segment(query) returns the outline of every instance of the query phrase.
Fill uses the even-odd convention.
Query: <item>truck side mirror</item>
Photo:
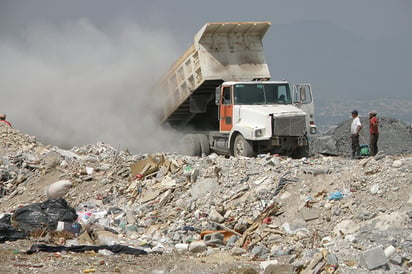
[[[221,91],[220,85],[219,87],[216,87],[215,92],[215,103],[216,105],[220,105]]]

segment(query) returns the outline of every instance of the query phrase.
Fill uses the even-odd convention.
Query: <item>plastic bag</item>
[[[369,156],[369,146],[367,144],[364,144],[360,145],[360,156]]]
[[[39,229],[44,230],[56,230],[58,221],[67,222],[74,222],[77,218],[76,210],[68,205],[66,201],[62,198],[59,199],[49,200],[42,203],[37,203],[25,206],[17,210],[16,211],[13,217],[19,228],[26,232],[32,232]]]
[[[3,243],[7,241],[15,241],[19,239],[22,239],[27,238],[27,237],[26,233],[17,230],[13,227],[10,225],[4,223],[0,223],[0,243]]]

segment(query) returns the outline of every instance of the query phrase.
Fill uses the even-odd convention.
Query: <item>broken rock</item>
[[[361,266],[365,267],[366,269],[371,270],[384,266],[388,261],[384,251],[382,247],[376,247],[371,249],[370,249],[362,253],[360,256],[359,262]]]
[[[193,253],[201,253],[205,251],[206,251],[207,248],[205,243],[203,242],[205,241],[193,241],[189,246],[189,251]]]
[[[56,199],[61,198],[69,191],[72,186],[72,183],[68,180],[61,180],[52,184],[47,188],[46,193],[48,199]]]

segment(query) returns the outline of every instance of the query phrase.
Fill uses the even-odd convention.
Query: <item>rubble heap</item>
[[[387,155],[412,154],[412,126],[396,119],[384,117],[379,117],[379,132],[378,147],[380,152]],[[315,143],[315,149],[314,153],[319,153],[317,152],[338,156],[336,155],[347,157],[351,155],[350,125],[353,119],[349,119],[340,123],[333,129],[318,137]],[[369,120],[365,117],[360,117],[363,128],[360,133],[360,144],[369,144]]]
[[[0,167],[1,189],[0,212],[10,217],[10,224],[21,233],[22,227],[16,217],[19,208],[47,201],[57,183],[68,186],[52,198],[62,198],[77,212],[77,220],[71,224],[64,221],[46,230],[62,230],[74,236],[61,239],[57,246],[66,248],[80,246],[125,246],[142,250],[140,254],[165,253],[193,254],[205,258],[215,253],[229,254],[236,261],[259,262],[251,264],[255,270],[264,273],[333,273],[338,270],[347,273],[389,270],[395,273],[408,273],[412,267],[412,235],[411,231],[412,207],[412,155],[379,155],[358,160],[351,160],[340,157],[319,156],[312,158],[293,159],[274,155],[259,155],[255,158],[227,158],[213,154],[203,157],[190,157],[173,154],[148,154],[134,155],[100,142],[67,150],[41,144],[36,139],[11,128],[0,125]],[[35,236],[25,222],[25,231],[37,240],[45,234]],[[31,253],[48,249],[36,246]]]

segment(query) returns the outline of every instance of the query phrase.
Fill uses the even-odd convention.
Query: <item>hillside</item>
[[[412,129],[411,125],[406,124],[402,121],[391,118],[379,117],[379,131],[378,148],[381,155],[393,155],[412,154]],[[352,119],[348,119],[341,122],[335,127],[323,134],[320,134],[314,141],[312,145],[313,154],[320,153],[337,156],[350,157],[351,153],[351,149],[350,128]],[[369,120],[364,117],[360,118],[363,127],[360,133],[360,144],[369,144]]]

